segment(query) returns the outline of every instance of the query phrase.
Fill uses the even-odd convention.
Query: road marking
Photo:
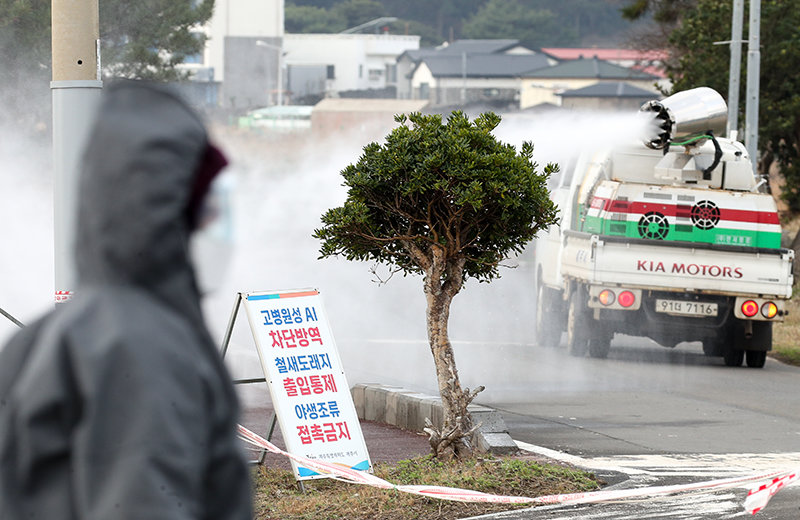
[[[514,441],[520,449],[556,460],[591,470],[617,471],[630,475],[646,475],[654,477],[695,477],[704,478],[712,476],[722,477],[766,470],[792,469],[800,466],[800,452],[773,453],[707,454],[622,455],[611,457],[584,458],[520,441]]]

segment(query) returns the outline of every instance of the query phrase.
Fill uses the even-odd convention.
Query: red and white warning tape
[[[454,501],[517,504],[577,504],[596,503],[680,493],[717,490],[738,487],[748,484],[767,482],[751,488],[743,505],[747,512],[754,514],[763,509],[777,492],[800,479],[798,471],[778,471],[762,474],[715,480],[683,485],[659,486],[620,490],[600,491],[533,497],[502,496],[461,489],[438,486],[410,485],[395,485],[364,471],[354,470],[350,468],[306,458],[285,451],[240,425],[238,425],[239,436],[248,443],[271,452],[284,455],[319,473],[356,483],[368,485],[384,489],[391,489],[428,497]]]

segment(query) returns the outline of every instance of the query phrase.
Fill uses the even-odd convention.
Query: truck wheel
[[[541,346],[554,347],[559,346],[562,330],[559,310],[558,293],[540,283],[539,286],[535,320],[537,339],[536,337],[537,344]]]
[[[589,338],[588,343],[589,354],[591,358],[603,359],[607,358],[610,350],[610,343],[613,337],[613,332],[601,330]]]
[[[715,357],[722,356],[725,347],[723,342],[716,338],[707,338],[702,341],[702,346],[704,354],[709,357]]]
[[[766,351],[757,351],[749,350],[745,352],[746,362],[747,366],[753,368],[762,368],[765,364],[767,353]]]
[[[584,308],[583,298],[581,298],[583,291],[579,288],[570,296],[567,320],[567,345],[569,353],[573,356],[580,357],[584,356],[586,352],[588,344],[588,321],[586,312]]]
[[[725,350],[723,355],[726,366],[732,367],[736,367],[741,366],[744,359],[745,353],[743,350],[738,350],[730,347]]]

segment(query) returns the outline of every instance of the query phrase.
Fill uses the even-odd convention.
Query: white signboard
[[[324,310],[321,298],[317,290],[295,290],[289,291],[244,293],[242,297],[287,451],[305,457],[343,465],[358,470],[371,471],[371,464],[349,387]],[[295,477],[299,480],[325,477],[292,461]]]

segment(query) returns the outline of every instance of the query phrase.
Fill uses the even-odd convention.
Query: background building
[[[648,90],[658,95],[656,85],[661,78],[651,73],[621,66],[605,61],[594,58],[581,58],[562,62],[555,66],[534,70],[521,76],[520,107],[522,109],[544,103],[561,104],[560,93],[578,89],[601,83],[615,83],[624,82],[645,90]]]
[[[204,66],[211,71],[211,79],[221,83],[219,98],[220,106],[231,109],[243,109],[276,104],[278,95],[284,32],[284,0],[215,0],[215,9],[210,23],[206,29],[209,38],[204,58]]]
[[[558,94],[563,108],[577,110],[637,111],[645,102],[662,97],[651,89],[645,89],[623,82],[605,82],[595,84],[575,90],[569,90]]]
[[[397,74],[396,69],[397,58],[405,52],[419,49],[420,36],[383,34],[286,34],[284,38],[285,58],[287,73],[287,85],[293,100],[317,100],[323,97],[396,97]]]

